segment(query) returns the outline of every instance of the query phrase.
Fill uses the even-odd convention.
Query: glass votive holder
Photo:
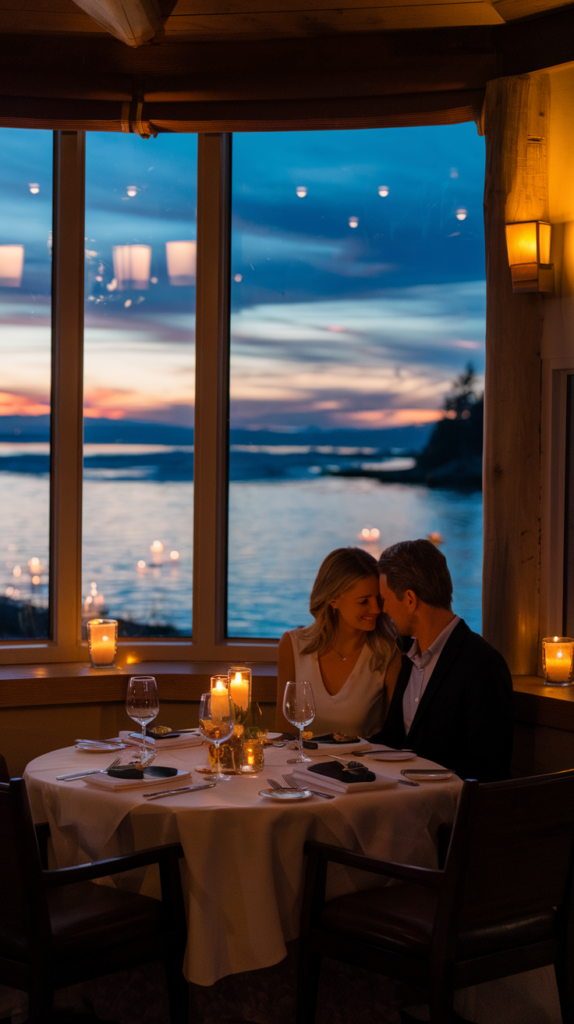
[[[560,637],[556,636],[544,638],[542,642],[542,661],[544,678],[548,685],[557,685],[566,686],[572,683],[574,676],[574,639],[567,637]]]
[[[88,645],[91,664],[93,668],[115,668],[115,662],[117,647],[117,640],[118,624],[116,620],[106,619],[92,619],[87,622]]]
[[[243,764],[241,768],[241,774],[246,775],[255,774],[261,771],[264,766],[264,736],[256,738],[244,738],[243,745]]]
[[[230,694],[235,707],[236,712],[247,712],[251,703],[252,683],[252,673],[250,667],[243,665],[233,665],[228,669]]]
[[[210,681],[211,703],[211,714],[213,719],[217,719],[229,715],[229,679],[228,675],[219,674],[211,676]]]

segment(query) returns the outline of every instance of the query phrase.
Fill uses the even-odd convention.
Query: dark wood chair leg
[[[45,977],[37,976],[34,980],[34,986],[28,995],[28,1013],[27,1024],[49,1024],[52,1018],[53,1012],[54,991]]]
[[[189,985],[182,972],[183,950],[179,948],[171,953],[164,961],[167,983],[170,1017],[170,1024],[189,1024]]]
[[[444,977],[433,979],[429,1001],[430,1017],[431,1024],[454,1024],[456,1018],[454,1012],[454,993],[452,987]]]
[[[574,1024],[574,966],[569,964],[567,955],[563,954],[558,957],[554,967],[559,997],[562,1020],[563,1024]]]
[[[299,964],[296,1015],[296,1024],[314,1024],[315,1018],[320,974],[321,956],[310,949],[301,939],[299,954]]]

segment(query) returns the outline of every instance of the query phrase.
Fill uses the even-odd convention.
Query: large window
[[[2,368],[0,388],[0,639],[47,638],[50,632],[48,615],[50,414],[52,190],[52,133],[45,131],[22,131],[0,128],[0,360]]]
[[[230,136],[161,134],[148,140],[122,133],[55,133],[53,205],[51,133],[2,130],[3,161],[0,167],[0,294],[2,382],[0,389],[1,520],[0,661],[86,661],[86,619],[105,612],[120,621],[121,659],[270,660],[282,630],[308,621],[308,594],[320,560],[335,546],[360,543],[373,552],[403,537],[432,535],[443,547],[454,577],[456,610],[479,630],[481,551],[480,437],[484,328],[484,265],[481,204],[484,150],[473,125],[373,131],[242,134]]]
[[[308,596],[321,559],[335,547],[360,543],[377,556],[383,547],[400,540],[431,535],[442,544],[453,575],[456,610],[480,632],[482,547],[481,453],[482,431],[482,376],[484,365],[485,299],[483,221],[484,143],[472,125],[427,128],[313,133],[242,134],[233,138],[233,192],[228,634],[232,637],[278,637],[283,630],[309,622]]]
[[[194,339],[196,246],[197,136],[164,134],[152,142],[133,136],[93,133],[86,140],[86,294],[84,408],[84,499],[82,579],[83,620],[103,611],[119,620],[119,636],[190,636],[192,609]]]

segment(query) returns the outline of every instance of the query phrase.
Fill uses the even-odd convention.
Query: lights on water
[[[145,570],[146,568],[146,564],[145,560],[141,559],[137,561],[137,567],[140,572]]]
[[[40,191],[40,187],[38,183],[28,183],[29,190],[31,194],[38,194]]]
[[[127,299],[124,303],[124,308],[128,308],[132,305],[132,301],[131,299]]]
[[[427,535],[427,540],[429,540],[433,545],[437,547],[444,543],[444,539],[440,532],[434,531]]]
[[[389,186],[385,185],[382,185],[378,187],[378,195],[383,198],[387,197],[389,194],[389,190],[390,192]]]
[[[234,281],[238,283],[239,283],[243,280],[243,276],[239,273],[234,275]]]
[[[457,209],[455,215],[458,221],[463,221],[468,217],[468,209],[461,207]]]
[[[456,179],[459,177],[459,173],[457,168],[456,167],[452,167],[449,173],[449,177],[452,179]]]
[[[195,284],[196,276],[196,267],[197,245],[196,240],[166,241],[166,258],[169,281],[172,286],[189,286]]]
[[[377,528],[365,527],[359,532],[358,539],[364,542],[369,543],[373,543],[377,542],[380,538],[380,530]]]
[[[308,188],[305,186],[297,186],[296,189],[296,193],[299,198],[304,198],[307,196],[308,192]]]
[[[23,245],[0,245],[0,287],[20,287],[22,279],[24,260],[24,254],[25,250]]]
[[[359,222],[359,218],[356,216],[350,216],[348,219],[349,226],[354,229],[358,227]]]
[[[128,185],[126,189],[127,195],[131,198],[132,198],[136,196],[138,191],[138,187],[135,185]]]
[[[19,565],[15,565],[13,569],[13,576],[16,578],[20,578],[22,574],[22,570],[20,566]]]
[[[176,550],[172,550],[169,557],[172,562],[176,562],[179,560],[180,556],[179,552]]]

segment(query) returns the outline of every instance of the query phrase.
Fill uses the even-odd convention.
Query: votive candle
[[[556,636],[542,639],[542,657],[544,678],[549,685],[567,685],[572,682],[574,674],[574,639],[567,637],[560,637]]]
[[[117,645],[117,634],[118,624],[116,620],[98,619],[88,620],[87,626],[89,651],[92,667],[115,667],[115,661]]]

